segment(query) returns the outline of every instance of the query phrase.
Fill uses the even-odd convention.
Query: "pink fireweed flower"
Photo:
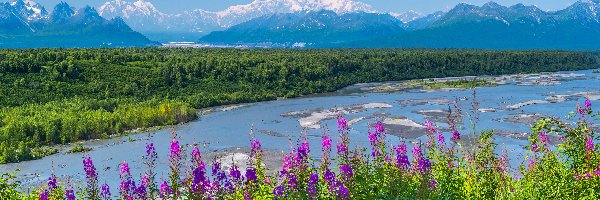
[[[172,140],[170,148],[170,157],[173,158],[177,157],[178,159],[181,155],[181,152],[179,142],[176,140]]]
[[[348,153],[348,149],[345,144],[341,143],[338,143],[337,148],[338,155],[339,154],[346,154]]]
[[[548,135],[545,131],[541,131],[543,132],[540,132],[538,136],[538,140],[543,144],[548,142],[550,141]]]
[[[375,132],[378,133],[385,133],[385,129],[382,122],[377,122],[374,127],[375,127]]]
[[[424,124],[424,125],[426,128],[426,132],[430,134],[433,134],[437,132],[437,128],[436,128],[434,123],[430,121],[426,121]]]
[[[591,101],[589,99],[586,99],[585,103],[584,101],[584,109],[586,110],[590,110],[592,106]]]
[[[48,191],[46,190],[43,191],[43,192],[39,194],[39,200],[47,200],[49,199],[48,195]]]
[[[120,174],[122,177],[129,176],[130,174],[130,169],[128,163],[125,161],[124,160],[120,168]]]
[[[456,141],[460,140],[460,133],[458,131],[454,131],[452,134],[451,140],[454,141]]]
[[[164,198],[170,196],[173,192],[170,188],[167,182],[165,181],[162,182],[164,183],[161,183],[159,191],[161,197]]]
[[[441,146],[442,145],[445,143],[445,139],[442,133],[439,133],[438,138],[438,144],[439,142]]]
[[[585,151],[588,152],[593,152],[595,150],[594,145],[594,143],[591,137],[590,136],[586,136],[587,138],[585,146],[586,145]]]
[[[340,115],[337,121],[338,125],[338,129],[340,133],[344,132],[348,129],[348,125],[346,119],[342,116]]]
[[[259,141],[255,139],[254,138],[251,142],[251,149],[254,151],[261,151],[261,145],[260,141]]]
[[[89,157],[88,157],[83,160],[84,170],[86,174],[86,178],[89,179],[95,179],[97,176],[96,169],[91,158]]]
[[[100,195],[102,198],[103,199],[107,200],[110,199],[111,194],[110,192],[110,188],[106,183],[102,185]]]
[[[533,144],[531,145],[531,149],[533,152],[537,152],[538,151],[538,147],[537,144]]]
[[[66,190],[65,193],[65,199],[68,200],[75,200],[76,198],[75,194],[73,190]]]
[[[330,143],[332,142],[330,138],[326,136],[323,136],[322,143],[323,150],[326,150],[331,149],[332,144]]]
[[[410,162],[408,156],[406,155],[407,149],[405,142],[403,142],[395,148],[396,152],[396,166],[402,169],[406,169],[410,166]]]
[[[147,176],[143,176],[141,180],[142,184],[142,185],[147,186],[148,186],[149,182],[150,182],[148,177]]]
[[[378,142],[377,133],[375,132],[369,132],[368,135],[369,140],[371,145],[376,145]]]

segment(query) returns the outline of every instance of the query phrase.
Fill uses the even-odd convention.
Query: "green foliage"
[[[82,145],[84,144],[78,143],[69,150],[68,149],[67,153],[71,153],[88,152],[92,150],[92,148],[90,147],[86,147]]]

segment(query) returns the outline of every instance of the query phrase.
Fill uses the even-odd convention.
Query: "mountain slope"
[[[107,20],[101,17],[94,8],[87,6],[76,11],[65,2],[58,3],[50,14],[37,3],[30,1],[25,2],[21,0],[18,0],[10,4],[4,2],[0,8],[0,20],[0,47],[5,48],[23,48],[46,47],[107,47],[140,46],[157,45],[157,43],[150,41],[144,36],[132,30],[122,19],[118,18]],[[23,5],[36,8],[34,9],[29,9]],[[28,10],[32,12],[22,12]]]
[[[390,15],[359,12],[350,13],[339,15],[332,11],[324,10],[319,11],[312,11],[270,15],[256,18],[232,27],[224,31],[218,31],[201,38],[201,42],[216,43],[239,44],[276,43],[285,46],[290,46],[296,44],[305,43],[310,46],[321,46],[331,44],[341,43],[388,35],[403,32],[402,22]]]
[[[526,6],[519,4],[509,7],[502,6],[492,2],[486,4],[482,6],[475,6],[462,3],[458,5],[434,22],[427,26],[397,35],[362,41],[358,43],[347,43],[341,46],[364,47],[406,47],[429,48],[471,48],[494,49],[600,49],[600,25],[598,15],[600,2],[596,1],[580,1],[563,10],[552,12],[545,12],[534,6]]]

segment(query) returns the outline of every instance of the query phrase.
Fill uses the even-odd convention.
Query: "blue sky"
[[[481,5],[491,0],[354,0],[364,2],[370,4],[377,10],[400,13],[410,10],[414,10],[418,12],[426,14],[441,10],[447,10],[461,2],[477,5]],[[253,0],[145,0],[153,3],[159,10],[167,13],[171,13],[198,8],[214,11],[223,9],[229,6],[239,4],[246,4]],[[496,2],[503,5],[508,6],[520,3],[527,5],[536,5],[543,10],[557,10],[565,8],[577,0],[497,0]],[[81,7],[87,4],[93,6],[98,7],[108,0],[62,0],[76,7]],[[50,11],[60,0],[33,0],[42,4]]]

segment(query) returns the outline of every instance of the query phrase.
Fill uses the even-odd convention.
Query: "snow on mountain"
[[[43,6],[31,0],[15,0],[10,3],[16,13],[28,21],[32,21],[47,17],[48,13]]]
[[[206,33],[217,30],[221,30],[257,17],[278,13],[291,13],[304,10],[308,11],[327,10],[331,10],[339,14],[359,11],[372,13],[376,11],[369,5],[361,2],[357,2],[350,0],[255,0],[248,4],[231,6],[224,10],[214,12],[201,9],[197,9],[175,14],[169,14],[163,13],[154,7],[151,2],[143,0],[139,0],[135,2],[130,2],[122,0],[113,0],[102,5],[99,9],[100,15],[106,18],[111,18],[119,16],[126,20],[129,25],[136,30],[144,32],[163,32],[167,31],[176,32],[183,32]]]
[[[404,23],[408,23],[415,20],[426,16],[418,12],[411,10],[403,13],[390,13],[390,14]]]

